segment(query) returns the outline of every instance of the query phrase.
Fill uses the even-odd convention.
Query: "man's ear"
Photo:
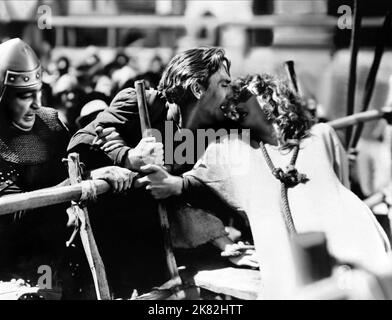
[[[192,84],[190,88],[193,94],[198,101],[202,96],[205,91],[204,87],[197,82],[196,82]]]

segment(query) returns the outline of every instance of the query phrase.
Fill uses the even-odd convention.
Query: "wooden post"
[[[171,278],[170,283],[175,286],[180,286],[182,282],[181,278],[180,278],[177,265],[173,251],[173,248],[171,240],[170,229],[167,212],[164,205],[161,201],[158,205],[158,209],[160,221],[161,229],[163,234],[163,238],[165,254],[170,276]],[[135,86],[137,94],[138,105],[141,128],[143,137],[152,136],[151,127],[146,98],[144,81],[140,80],[135,82]]]
[[[295,70],[294,61],[290,60],[288,61],[286,61],[284,65],[285,65],[286,72],[287,74],[293,89],[299,96],[302,96],[302,92],[300,90],[298,83],[297,76]]]
[[[80,236],[92,274],[98,300],[109,300],[111,299],[109,287],[103,262],[98,250],[91,227],[87,207],[74,202],[72,202],[73,209],[81,223],[80,230]],[[79,160],[79,156],[77,153],[73,153],[68,156],[68,170],[71,184],[75,184],[80,183],[82,179],[81,176],[82,173]]]
[[[351,116],[354,112],[355,102],[356,80],[357,61],[357,57],[359,49],[359,33],[361,25],[361,15],[360,4],[361,0],[354,0],[354,25],[352,30],[351,39],[351,56],[349,76],[348,92],[347,101],[347,116]],[[348,127],[346,130],[346,142],[345,144],[348,149],[351,138],[352,132],[352,127]]]

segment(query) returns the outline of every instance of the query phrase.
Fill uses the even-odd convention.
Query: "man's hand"
[[[92,171],[91,174],[92,179],[101,179],[107,181],[111,186],[114,192],[117,193],[125,191],[131,188],[133,179],[137,174],[127,169],[115,166],[109,166],[107,167],[100,168]]]
[[[149,174],[145,176],[136,180],[135,187],[139,188],[145,186],[146,190],[150,191],[152,196],[156,199],[159,200],[165,199],[171,196],[179,195],[182,193],[183,181],[181,177],[174,176],[169,174],[162,166],[154,165],[146,165],[141,168],[141,172]]]
[[[112,127],[107,128],[103,129],[100,125],[96,128],[96,132],[97,136],[94,141],[93,145],[98,147],[105,152],[109,152],[126,145],[125,141],[121,138],[120,134],[116,131],[116,128]]]
[[[135,171],[141,171],[141,168],[147,165],[152,164],[160,166],[163,166],[164,162],[163,160],[164,152],[162,143],[158,143],[154,137],[148,137],[142,139],[136,147],[128,152],[128,156],[125,165],[128,168]]]
[[[141,167],[149,164],[164,165],[163,158],[164,152],[162,143],[158,143],[154,137],[148,137],[142,139],[136,147],[128,152],[128,154],[125,165],[129,170],[140,171]],[[121,147],[126,146],[126,143],[114,127],[111,127],[103,129],[100,125],[96,129],[97,136],[94,141],[93,145],[100,148],[103,151],[107,153]]]
[[[253,250],[247,250],[241,255],[237,257],[231,257],[229,258],[230,262],[239,267],[247,267],[255,269],[258,269],[260,266],[256,256],[256,252]]]

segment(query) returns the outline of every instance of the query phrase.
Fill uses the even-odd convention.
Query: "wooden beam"
[[[372,110],[355,114],[350,116],[348,116],[334,120],[333,120],[327,123],[334,128],[336,130],[345,129],[349,126],[357,125],[358,124],[362,122],[377,120],[382,118],[391,117],[392,113],[392,109],[390,108],[383,108],[385,109],[377,110]]]
[[[34,209],[53,205],[70,201],[79,201],[85,189],[90,187],[91,183],[96,190],[96,194],[99,195],[108,192],[111,187],[105,180],[92,180],[90,181],[84,181],[75,185],[60,187],[52,187],[24,193],[4,196],[0,198],[0,216],[16,212]]]
[[[109,15],[101,16],[90,16],[82,15],[80,16],[54,16],[52,19],[52,24],[55,28],[59,26],[66,27],[77,27],[100,28],[112,27],[123,28],[136,28],[140,29],[165,27],[166,28],[183,28],[190,24],[190,18],[186,16],[171,16],[165,17],[153,15],[121,15],[113,16]],[[250,28],[264,28],[287,27],[315,27],[332,29],[336,28],[338,19],[337,17],[322,15],[262,15],[247,19],[238,19],[231,21],[209,17],[200,17],[197,21],[198,24],[213,26],[238,26]],[[366,27],[377,27],[382,24],[383,18],[381,17],[364,18],[362,25]]]

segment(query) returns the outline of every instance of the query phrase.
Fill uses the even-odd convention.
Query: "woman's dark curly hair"
[[[226,58],[224,50],[220,48],[208,47],[201,47],[188,50],[177,55],[170,61],[163,74],[159,84],[158,89],[170,103],[175,103],[181,106],[194,101],[196,99],[191,90],[191,84],[198,83],[204,87],[208,88],[210,78],[221,66],[225,62],[229,73],[230,65],[230,61]]]
[[[249,76],[236,80],[233,85],[234,99],[236,103],[247,101],[252,95],[256,95],[259,102],[268,120],[277,125],[278,129],[278,138],[281,144],[281,149],[288,149],[299,144],[300,140],[308,136],[310,129],[315,122],[309,111],[307,110],[305,102],[296,93],[292,91],[286,83],[268,74]]]

